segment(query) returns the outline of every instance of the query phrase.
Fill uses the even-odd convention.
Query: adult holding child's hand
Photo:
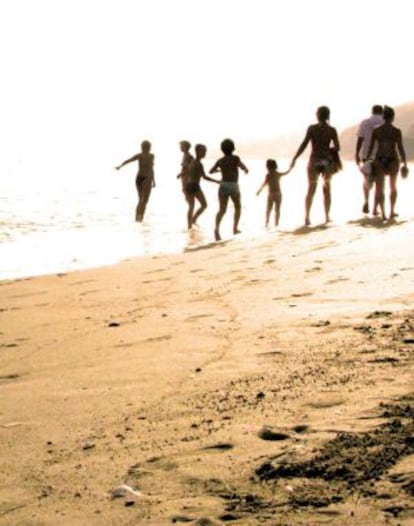
[[[323,186],[324,204],[326,223],[330,221],[331,192],[330,185],[332,175],[341,169],[341,163],[339,157],[339,152],[340,148],[337,130],[329,124],[330,112],[328,106],[322,106],[317,109],[316,115],[318,122],[308,127],[305,137],[298,149],[291,162],[290,167],[292,170],[297,159],[303,152],[310,142],[312,148],[307,168],[308,180],[308,189],[305,202],[305,224],[310,225],[310,211],[317,186],[319,176],[321,175],[323,179]]]

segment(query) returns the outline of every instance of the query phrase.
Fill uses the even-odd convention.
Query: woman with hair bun
[[[293,168],[297,159],[303,152],[310,142],[312,148],[307,168],[308,180],[308,189],[305,201],[305,224],[310,225],[310,212],[313,200],[316,190],[319,176],[321,175],[323,180],[323,189],[325,216],[325,221],[327,224],[330,220],[331,193],[330,184],[332,175],[342,168],[339,153],[340,148],[337,130],[329,124],[330,112],[328,106],[322,106],[317,109],[316,116],[318,122],[308,127],[305,137],[293,158],[290,166]]]

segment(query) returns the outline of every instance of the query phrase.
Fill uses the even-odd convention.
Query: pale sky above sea
[[[217,146],[223,137],[230,136],[237,142],[273,137],[305,129],[315,118],[315,108],[323,103],[331,107],[331,121],[339,131],[369,115],[373,103],[397,105],[413,100],[411,55],[412,45],[412,0],[311,0],[2,0],[0,4],[0,168],[22,163],[35,169],[55,167],[55,177],[59,176],[59,167],[83,166],[89,163],[115,164],[136,152],[142,139],[150,139],[157,151],[177,151],[177,141],[182,138]]]

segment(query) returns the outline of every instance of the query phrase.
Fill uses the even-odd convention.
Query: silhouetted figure
[[[216,216],[215,223],[215,228],[214,232],[216,240],[220,240],[220,224],[223,217],[226,212],[229,198],[233,201],[234,209],[233,233],[237,234],[241,232],[238,228],[241,212],[241,196],[238,182],[239,174],[239,168],[248,174],[248,169],[242,162],[238,156],[233,154],[235,147],[234,142],[230,139],[224,139],[221,143],[221,149],[224,154],[224,156],[218,160],[210,170],[210,173],[221,172],[222,179],[220,183],[218,195],[219,199],[219,210]]]
[[[181,179],[182,187],[183,192],[186,199],[188,202],[188,196],[186,192],[188,176],[189,174],[189,167],[194,158],[190,153],[191,143],[186,140],[182,140],[179,144],[181,152],[183,153],[181,164],[181,168],[180,172],[177,176],[177,179]]]
[[[363,194],[364,198],[363,209],[362,208],[363,213],[369,213],[369,195],[374,183],[374,165],[368,158],[368,151],[370,144],[373,131],[375,128],[383,124],[383,109],[381,105],[373,105],[371,116],[361,122],[358,129],[355,156],[355,160],[363,175]],[[376,212],[377,204],[374,203],[373,211],[375,216]]]
[[[323,189],[325,216],[325,221],[327,224],[330,220],[331,193],[330,184],[332,175],[342,168],[339,153],[340,148],[337,130],[328,123],[330,116],[330,112],[329,108],[325,106],[321,106],[317,110],[316,114],[318,122],[308,127],[305,137],[292,160],[291,165],[291,169],[295,164],[296,160],[303,152],[310,142],[312,148],[307,168],[308,178],[308,189],[305,202],[305,224],[310,225],[310,212],[319,176],[322,175],[323,181]]]
[[[202,161],[206,154],[207,150],[206,146],[202,144],[197,144],[195,147],[195,151],[196,157],[190,162],[185,192],[188,203],[188,212],[187,216],[188,228],[190,230],[192,226],[196,224],[197,220],[207,207],[207,202],[204,194],[201,188],[200,183],[201,177],[212,182],[218,183],[220,182],[206,175]],[[195,214],[194,212],[196,198],[198,200],[200,205]]]
[[[141,152],[124,161],[118,166],[115,168],[118,170],[127,164],[136,161],[138,162],[138,170],[136,178],[136,186],[138,194],[138,203],[136,209],[136,214],[135,218],[137,222],[143,220],[147,204],[153,187],[155,187],[154,168],[154,156],[151,152],[151,143],[146,140],[141,143]]]
[[[383,112],[384,124],[374,129],[368,151],[368,158],[371,158],[376,147],[374,162],[376,193],[376,201],[381,209],[382,220],[386,219],[384,203],[384,196],[385,176],[389,176],[390,188],[390,219],[396,217],[395,206],[397,198],[397,178],[401,161],[405,169],[407,169],[406,155],[402,139],[402,134],[401,130],[392,124],[395,114],[392,108],[385,106]]]
[[[265,186],[268,186],[268,191],[266,211],[266,219],[265,224],[267,228],[268,226],[273,205],[275,208],[275,226],[279,225],[282,196],[280,181],[281,177],[289,173],[290,169],[284,172],[279,172],[277,162],[273,159],[268,159],[266,162],[267,173],[264,181],[257,192],[258,196]]]

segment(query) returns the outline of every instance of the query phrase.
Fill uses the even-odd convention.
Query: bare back
[[[337,132],[335,128],[326,123],[320,123],[309,126],[307,133],[307,138],[311,143],[312,149],[310,158],[311,160],[320,159],[331,159],[331,154],[330,149],[332,146],[337,150],[339,150],[339,142]]]
[[[238,156],[234,155],[226,155],[218,160],[210,171],[210,173],[221,171],[222,177],[222,182],[238,182],[239,174],[239,168],[240,168],[246,171],[246,168]]]
[[[389,123],[387,123],[375,129],[373,135],[373,141],[377,143],[377,148],[376,157],[387,157],[390,159],[398,159],[398,151],[402,142],[402,137],[401,130]]]

